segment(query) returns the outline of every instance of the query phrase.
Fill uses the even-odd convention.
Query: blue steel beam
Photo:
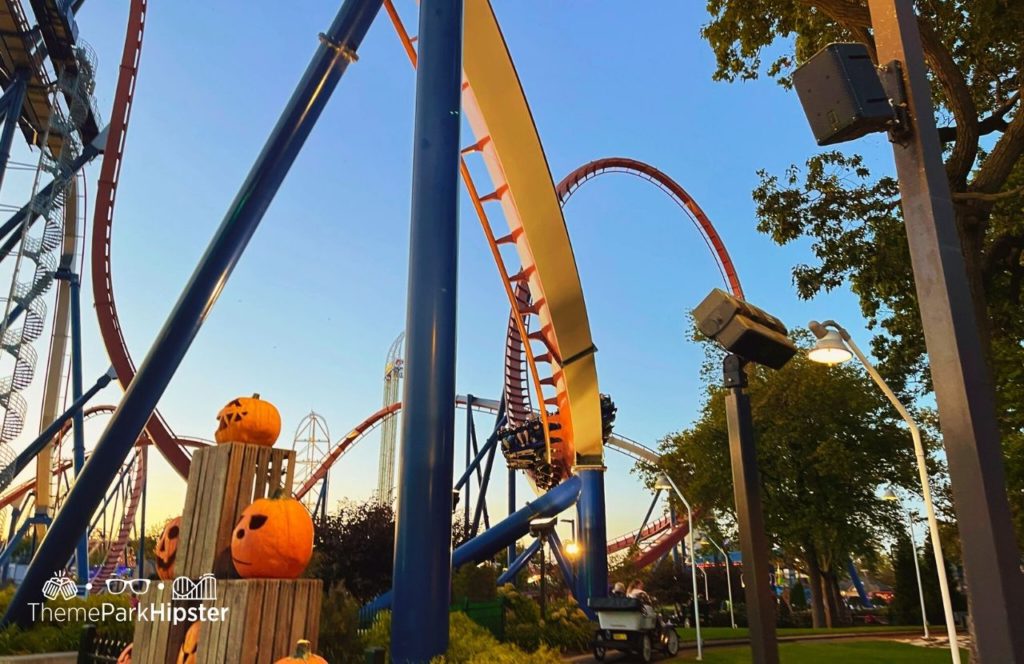
[[[567,586],[575,598],[577,595],[577,578],[572,566],[567,559],[565,555],[562,543],[556,531],[552,529],[548,535],[548,539],[551,548],[564,580]],[[591,618],[596,618],[589,608],[581,605]]]
[[[578,468],[582,488],[580,499],[577,506],[578,512],[579,535],[582,548],[581,560],[578,569],[578,600],[581,606],[587,606],[590,598],[606,596],[608,591],[607,538],[605,514],[604,477],[605,468]]]
[[[491,447],[479,491],[476,508],[471,530],[471,536],[475,537],[479,531],[480,522],[482,516],[486,515],[486,494],[490,479],[497,448],[497,439],[495,436],[494,443]]]
[[[463,0],[421,0],[419,18],[410,239],[404,404],[394,560],[394,609],[392,614],[391,657],[396,664],[427,662],[445,653],[448,644],[451,559],[452,487],[454,456],[454,418],[456,343],[456,309],[461,105]]]
[[[59,416],[31,443],[17,456],[10,467],[11,471],[4,470],[0,475],[0,491],[6,488],[10,483],[52,440],[68,421],[88,403],[95,395],[109,384],[116,376],[112,366],[97,380],[95,384],[78,399],[73,402],[66,411]]]
[[[41,589],[46,580],[69,559],[77,539],[85,532],[88,521],[139,435],[208,315],[337,84],[382,5],[382,0],[346,0],[328,31],[320,36],[320,45],[212,241],[125,394],[119,406],[66,499],[65,508],[58,513],[0,623],[27,626],[31,619],[28,603],[42,601]]]
[[[467,564],[477,564],[491,558],[503,548],[512,545],[518,540],[528,534],[531,519],[556,516],[573,505],[580,498],[581,482],[579,477],[573,476],[496,524],[490,529],[458,547],[452,555],[452,570]],[[376,611],[390,607],[392,603],[392,590],[380,596],[367,605],[367,611]]]
[[[81,311],[80,300],[80,282],[77,274],[68,269],[61,269],[56,273],[56,278],[69,281],[70,309],[72,384],[72,398],[76,401],[83,396]],[[80,474],[85,462],[84,418],[82,409],[77,409],[73,417],[73,454],[74,472],[76,479]],[[80,539],[76,553],[76,570],[79,582],[84,584],[88,579],[89,566],[88,555],[88,530]]]
[[[634,540],[633,547],[638,546],[642,538],[644,529],[648,523],[653,511],[657,504],[661,493],[661,489],[656,489],[652,501]]]
[[[94,143],[86,146],[81,154],[69,165],[68,169],[57,176],[40,191],[36,194],[34,198],[11,216],[0,228],[0,239],[7,238],[0,248],[0,261],[7,257],[22,237],[24,224],[28,223],[30,227],[39,217],[39,210],[43,209],[43,204],[51,197],[54,188],[64,188],[77,173],[83,167],[102,152],[102,147],[97,146],[104,137],[102,133]]]
[[[501,586],[505,584],[514,582],[516,576],[535,554],[539,551],[542,541],[538,538],[531,543],[520,555],[516,557],[508,568],[497,578],[497,585]]]
[[[3,128],[0,134],[0,189],[3,182],[7,167],[14,135],[17,128],[27,89],[27,83],[31,73],[25,69],[19,69],[16,74],[11,84],[0,99],[0,108],[3,112],[4,122]]]

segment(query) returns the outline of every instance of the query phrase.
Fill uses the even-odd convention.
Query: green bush
[[[489,632],[472,621],[464,614],[456,612],[451,614],[450,619],[449,647],[445,656],[433,659],[433,663],[440,664],[560,664],[562,660],[557,651],[542,647],[533,652],[527,652],[511,644],[503,644],[496,640]]]
[[[57,622],[45,619],[41,616],[27,630],[11,626],[0,631],[0,655],[42,654],[40,653],[75,651],[79,646],[82,629],[86,623],[72,622]],[[126,595],[110,595],[104,594],[66,600],[47,601],[46,606],[53,609],[61,608],[82,607],[87,609],[108,603],[123,607],[128,607],[130,598]],[[129,643],[133,639],[134,623],[117,620],[115,616],[96,622],[98,636]],[[0,591],[0,611],[5,611],[14,593],[14,587],[8,587]]]
[[[358,633],[359,619],[359,603],[345,588],[343,584],[335,584],[323,596],[320,621],[319,642],[320,655],[334,664],[360,664],[363,660],[363,640]]]
[[[546,619],[542,620],[539,605],[532,599],[520,593],[509,583],[499,589],[498,594],[506,601],[506,640],[527,651],[533,651],[545,646],[564,652],[580,652],[589,648],[596,627],[571,597],[567,599],[554,599],[548,602]]]
[[[798,580],[791,588],[790,593],[790,602],[794,611],[801,611],[808,608],[808,605],[805,588],[801,581]]]
[[[452,583],[452,601],[457,602],[467,600],[471,602],[487,602],[496,599],[497,593],[497,579],[500,573],[496,566],[489,564],[478,565],[464,565],[453,574]]]

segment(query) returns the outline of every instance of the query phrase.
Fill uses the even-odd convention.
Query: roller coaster
[[[130,353],[115,304],[111,256],[115,204],[140,67],[147,15],[147,0],[130,0],[128,22],[109,126],[102,134],[91,100],[90,63],[73,22],[79,3],[31,0],[36,24],[31,25],[18,0],[3,0],[1,49],[3,97],[25,95],[21,113],[15,116],[28,141],[44,155],[28,206],[0,229],[0,239],[10,236],[19,254],[36,264],[28,286],[13,285],[6,309],[2,346],[17,360],[13,377],[0,384],[4,443],[14,439],[17,419],[25,420],[16,395],[30,377],[32,331],[41,329],[42,297],[55,278],[59,284],[47,375],[44,423],[60,423],[25,448],[38,465],[37,478],[12,487],[0,499],[0,507],[11,508],[8,550],[33,526],[48,531],[4,620],[23,623],[25,602],[38,595],[43,579],[68,564],[74,547],[78,559],[102,550],[102,562],[89,578],[101,579],[129,560],[126,543],[141,531],[148,448],[154,447],[183,478],[188,475],[192,451],[207,441],[175,433],[155,407],[316,119],[380,9],[384,9],[413,68],[420,64],[420,44],[391,0],[347,0],[329,30],[320,35],[316,55],[212,243],[144,362],[137,366]],[[502,393],[497,400],[458,395],[451,406],[467,411],[467,461],[464,475],[452,486],[465,494],[465,519],[474,537],[454,552],[453,565],[478,561],[510,546],[526,534],[530,518],[562,512],[578,502],[585,554],[580,581],[570,585],[583,597],[605,592],[607,555],[628,550],[640,566],[660,559],[686,535],[691,524],[668,517],[644,523],[637,531],[607,540],[602,496],[605,446],[641,462],[658,465],[656,452],[613,431],[616,406],[599,391],[594,343],[563,209],[583,184],[601,175],[621,173],[651,182],[678,205],[714,258],[723,283],[736,297],[744,296],[737,272],[718,232],[695,200],[667,174],[643,162],[616,156],[588,162],[555,184],[507,45],[488,0],[465,3],[461,104],[474,138],[458,155],[458,171],[489,246],[508,305]],[[81,388],[80,347],[71,353],[72,406],[57,413],[65,364],[65,327],[72,327],[72,347],[80,343],[77,276],[85,266],[77,238],[86,234],[75,205],[82,165],[102,153],[89,245],[92,290],[101,336],[116,378],[127,392],[119,407],[84,407],[89,394]],[[326,510],[329,472],[353,447],[380,425],[393,432],[385,438],[378,494],[391,493],[394,452],[387,449],[404,403],[398,399],[396,363],[414,364],[393,346],[385,374],[385,404],[318,455],[294,493],[315,510]],[[487,507],[487,484],[499,448],[510,473],[524,472],[538,496],[519,511],[511,495],[507,518],[494,522]],[[86,461],[82,428],[85,417],[112,413],[111,421]],[[473,413],[495,415],[496,425],[482,445],[477,443]],[[33,243],[27,233],[37,216],[47,221],[42,240]],[[76,436],[70,460],[60,453],[69,430]],[[7,329],[22,314],[26,328],[16,335]],[[471,510],[469,484],[477,478],[477,504]],[[60,263],[44,258],[62,243]],[[2,139],[9,149],[10,110]],[[10,452],[4,469],[20,470]],[[45,172],[53,172],[53,184],[39,185]],[[51,500],[52,483],[63,489]]]

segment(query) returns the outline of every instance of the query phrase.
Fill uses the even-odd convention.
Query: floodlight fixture
[[[788,336],[788,330],[782,322],[761,309],[720,289],[714,289],[693,311],[699,331],[718,343],[727,351],[746,361],[764,365],[778,370],[787,363],[796,352],[796,346]]]

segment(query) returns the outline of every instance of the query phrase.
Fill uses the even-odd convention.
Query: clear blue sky
[[[336,439],[380,405],[384,355],[404,324],[414,75],[390,23],[382,13],[363,45],[201,333],[159,406],[178,433],[212,437],[216,410],[232,397],[257,391],[280,406],[285,424],[281,445],[288,445],[297,422],[312,408],[326,416]],[[750,300],[797,327],[813,317],[835,317],[866,341],[856,299],[846,291],[801,303],[791,285],[791,266],[814,260],[805,244],[780,249],[756,232],[751,195],[759,167],[776,173],[817,150],[795,96],[768,80],[734,85],[712,82],[713,56],[697,32],[708,18],[700,2],[659,1],[590,3],[493,0],[556,179],[587,160],[615,154],[645,160],[676,178],[709,214],[730,250]],[[142,358],[202,253],[338,6],[336,2],[204,3],[150,3],[139,83],[118,195],[113,247],[114,284],[121,321],[137,364]],[[589,184],[570,201],[565,214],[587,299],[601,386],[619,404],[617,431],[653,446],[661,436],[688,425],[698,411],[700,351],[686,339],[687,313],[713,287],[722,285],[711,257],[687,218],[661,192],[630,177],[607,176]],[[460,246],[458,391],[497,398],[508,306],[474,214],[463,196]],[[99,53],[98,101],[105,117],[109,116],[128,3],[86,2],[79,19],[82,35]],[[611,535],[637,527],[648,502],[624,458],[609,452],[608,497]],[[332,499],[368,497],[376,484],[376,433],[342,461],[332,474]],[[185,485],[160,463],[152,476],[149,522],[179,513]],[[108,365],[93,316],[86,317],[87,383]],[[885,137],[873,137],[857,145],[881,171],[891,170]],[[494,512],[503,514],[504,472],[496,473]],[[20,202],[28,194],[6,187],[4,202]],[[406,20],[414,15],[413,0],[399,0]]]

